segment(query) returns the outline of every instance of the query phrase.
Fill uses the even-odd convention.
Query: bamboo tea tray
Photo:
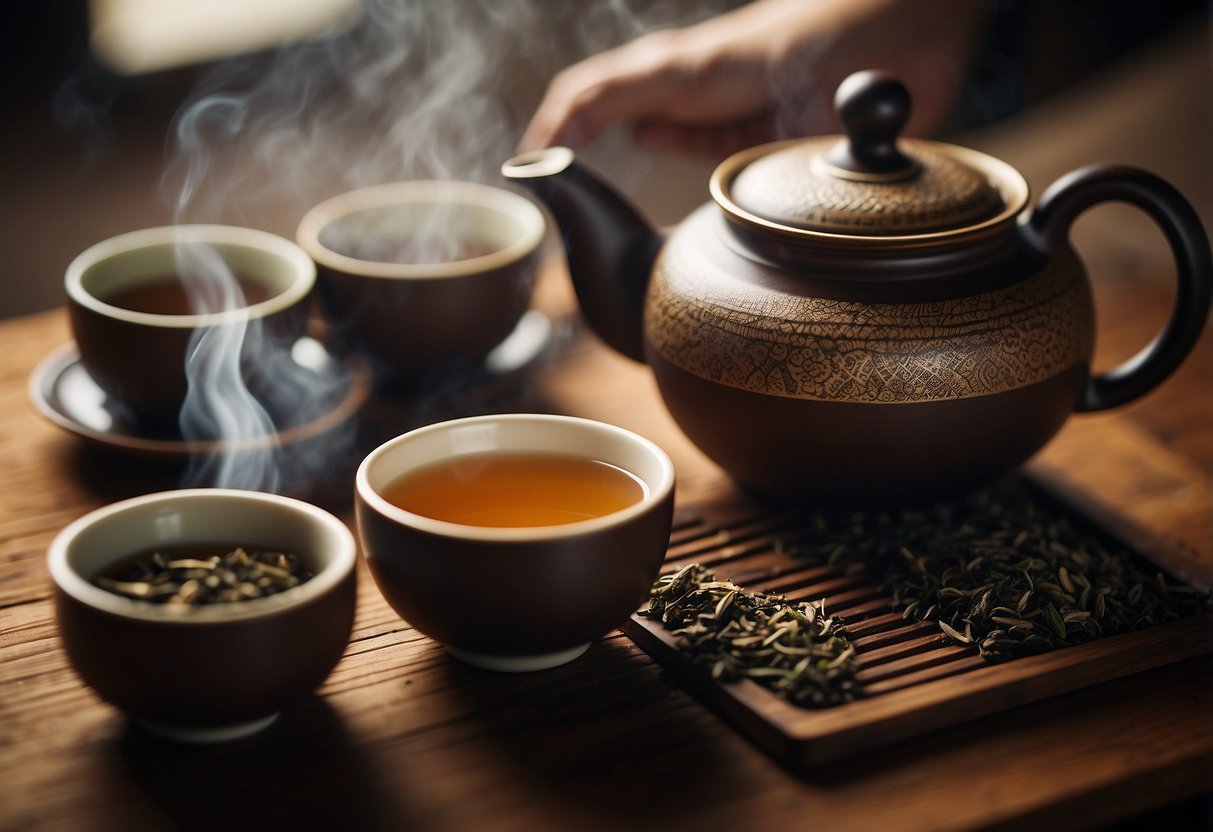
[[[889,598],[861,577],[846,576],[822,563],[789,553],[785,543],[802,535],[800,517],[762,505],[733,492],[679,508],[663,574],[697,562],[749,591],[785,595],[790,600],[823,600],[828,614],[842,616],[855,649],[865,697],[837,706],[812,710],[792,705],[750,680],[716,683],[703,668],[693,665],[661,623],[635,613],[623,627],[624,632],[700,698],[755,743],[783,763],[795,768],[807,767],[1060,694],[1213,652],[1213,617],[1199,615],[1003,663],[987,663],[974,648],[947,641],[935,623],[906,620],[890,607]],[[1191,555],[1095,503],[1085,495],[1034,474],[1024,478],[1031,491],[1069,516],[1069,521],[1207,591],[1210,573],[1194,574]]]

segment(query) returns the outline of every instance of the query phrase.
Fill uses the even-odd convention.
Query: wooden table
[[[113,499],[172,484],[150,476],[132,480],[38,417],[27,403],[26,381],[37,362],[69,338],[65,314],[57,310],[0,323],[0,754],[0,829],[118,830],[189,828],[496,829],[863,829],[1072,828],[1116,821],[1213,792],[1213,672],[1207,659],[1185,661],[929,734],[815,770],[795,773],[780,766],[668,679],[655,663],[620,633],[606,637],[570,666],[533,675],[499,675],[462,666],[391,613],[364,570],[350,650],[318,694],[254,738],[226,746],[182,747],[149,739],[84,687],[67,665],[54,626],[44,556],[49,539],[70,520]],[[1213,559],[1213,333],[1207,329],[1195,353],[1161,390],[1116,412],[1073,418],[1034,463],[1156,532],[1191,547],[1204,564]],[[542,373],[528,381],[526,405],[614,422],[655,439],[676,458],[682,502],[727,485],[719,471],[686,442],[664,412],[645,369],[608,353],[592,336],[582,334],[565,342]],[[1100,321],[1097,366],[1128,356],[1153,336],[1173,293],[1165,256],[1130,242],[1111,218],[1080,243],[1096,277]],[[1058,148],[1050,143],[1018,144],[1004,134],[977,138],[1024,169],[1037,192],[1069,159],[1019,148]],[[541,302],[566,312],[561,260],[550,261]],[[1075,141],[1083,159],[1099,146]],[[1029,120],[1018,135],[1044,129]]]

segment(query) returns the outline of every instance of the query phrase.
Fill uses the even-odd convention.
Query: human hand
[[[518,146],[522,152],[556,144],[580,147],[589,143],[614,123],[630,124],[637,144],[648,149],[676,149],[717,158],[764,141],[833,131],[836,127],[831,104],[834,90],[845,76],[859,69],[882,68],[899,77],[915,95],[915,108],[907,132],[926,132],[945,115],[959,89],[983,18],[985,4],[969,0],[759,0],[736,10],[686,28],[654,32],[570,66],[555,75]]]

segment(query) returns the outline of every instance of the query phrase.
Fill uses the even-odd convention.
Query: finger
[[[582,145],[591,141],[607,126],[663,112],[669,101],[680,98],[681,72],[670,64],[656,65],[650,57],[637,64],[638,58],[613,51],[598,55],[557,75],[546,92],[519,144],[523,150],[537,149],[552,144]]]
[[[595,55],[558,73],[549,86],[519,145],[525,149],[535,149],[554,143],[585,144],[614,123],[660,119],[695,124],[751,117],[768,103],[761,67],[755,61],[708,61],[704,56],[717,54],[675,29],[651,33],[623,46]]]

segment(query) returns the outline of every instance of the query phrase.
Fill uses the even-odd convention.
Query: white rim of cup
[[[675,483],[675,467],[668,454],[655,443],[629,430],[603,422],[577,417],[547,414],[492,414],[451,420],[421,427],[387,441],[371,452],[360,465],[356,474],[356,489],[369,506],[382,515],[420,530],[440,536],[491,542],[518,541],[539,541],[574,537],[617,525],[645,512],[654,504],[662,500],[673,490]],[[369,469],[398,445],[414,441],[419,437],[471,425],[510,422],[524,422],[553,425],[558,423],[614,435],[650,454],[658,464],[660,475],[654,483],[644,479],[647,493],[644,498],[622,509],[603,516],[557,525],[529,527],[487,527],[467,525],[440,520],[405,510],[384,499],[369,483]]]
[[[357,547],[352,532],[343,522],[329,512],[305,501],[264,492],[216,488],[200,488],[159,492],[128,499],[95,510],[70,523],[53,540],[47,553],[47,567],[53,581],[63,591],[85,605],[124,618],[184,625],[232,622],[259,617],[302,604],[327,592],[355,568]],[[96,586],[77,572],[68,562],[68,549],[77,536],[93,524],[115,515],[159,504],[194,500],[199,498],[273,504],[305,515],[331,532],[339,542],[332,560],[310,578],[296,586],[270,596],[229,603],[192,606],[183,609],[125,597]]]
[[[260,318],[289,307],[306,297],[315,284],[315,264],[304,250],[286,238],[261,230],[234,226],[210,224],[183,224],[140,229],[103,240],[81,252],[68,266],[65,277],[65,288],[69,297],[82,306],[109,317],[141,325],[175,328],[193,328]],[[297,277],[287,289],[263,301],[233,310],[210,313],[173,315],[141,312],[112,305],[100,300],[83,288],[84,274],[96,264],[124,254],[132,249],[174,245],[179,243],[209,243],[268,251],[286,261]]]
[[[496,269],[522,259],[540,246],[546,230],[544,215],[535,204],[521,195],[493,186],[458,180],[413,180],[371,186],[342,193],[316,205],[305,214],[297,230],[296,241],[316,262],[336,270],[368,277],[423,279],[437,279],[471,275]],[[495,210],[519,219],[524,226],[523,234],[507,246],[482,256],[447,262],[424,264],[392,263],[354,258],[330,249],[320,241],[321,232],[332,223],[355,212],[411,203],[424,203],[459,201],[459,203]]]

